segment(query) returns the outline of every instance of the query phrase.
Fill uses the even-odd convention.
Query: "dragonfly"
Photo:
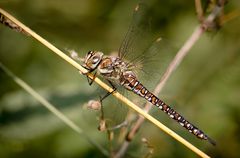
[[[137,77],[134,70],[135,66],[130,62],[124,60],[125,55],[128,51],[127,48],[132,41],[130,40],[125,40],[121,45],[117,56],[111,55],[104,55],[104,53],[100,51],[89,51],[83,60],[82,66],[88,70],[88,73],[94,72],[97,73],[107,80],[113,87],[114,91],[116,90],[113,83],[121,86],[130,91],[143,98],[159,109],[166,113],[169,117],[177,122],[191,133],[201,140],[206,140],[213,145],[217,144],[201,130],[187,120],[180,114],[158,97],[155,95],[143,85]],[[138,5],[134,12],[138,12],[139,6]],[[132,32],[132,27],[129,32]]]

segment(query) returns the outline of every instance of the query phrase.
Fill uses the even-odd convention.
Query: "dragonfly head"
[[[84,60],[84,65],[83,65],[86,69],[91,70],[92,70],[96,69],[98,65],[99,65],[102,60],[103,56],[103,53],[98,51],[89,51],[85,57]]]

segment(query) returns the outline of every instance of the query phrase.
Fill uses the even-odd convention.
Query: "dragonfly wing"
[[[148,34],[149,33],[146,33],[149,27],[149,19],[150,19],[147,15],[148,10],[146,5],[142,3],[139,3],[135,8],[133,12],[133,15],[131,23],[125,36],[124,35],[124,39],[121,44],[118,52],[118,56],[122,59],[127,59],[127,56],[131,55],[133,53],[138,52],[144,49],[143,47],[147,45],[146,42],[143,42],[146,37]]]

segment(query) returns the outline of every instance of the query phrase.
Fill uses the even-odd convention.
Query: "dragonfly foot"
[[[87,76],[87,80],[90,86],[91,86],[96,77],[96,71],[93,75],[93,79],[92,79]],[[81,72],[81,74],[86,75],[89,73],[91,73],[91,71],[89,71],[85,73]]]

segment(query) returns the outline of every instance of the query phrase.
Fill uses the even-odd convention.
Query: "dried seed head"
[[[89,109],[96,110],[100,110],[101,109],[101,105],[100,101],[92,100],[90,100],[87,105],[88,110]]]
[[[139,5],[138,5],[133,9],[136,11],[140,10],[139,9]]]
[[[163,39],[160,37],[158,38],[157,38],[156,42],[159,42]]]
[[[143,143],[147,143],[148,142],[146,138],[143,137],[141,140]]]
[[[112,141],[114,138],[114,132],[113,131],[109,131],[108,136],[109,141]]]
[[[105,131],[107,129],[106,125],[106,121],[104,120],[100,120],[99,126],[98,129],[100,131]]]
[[[69,53],[72,59],[82,62],[84,62],[84,58],[80,58],[78,54],[75,50],[67,49],[66,49]]]

